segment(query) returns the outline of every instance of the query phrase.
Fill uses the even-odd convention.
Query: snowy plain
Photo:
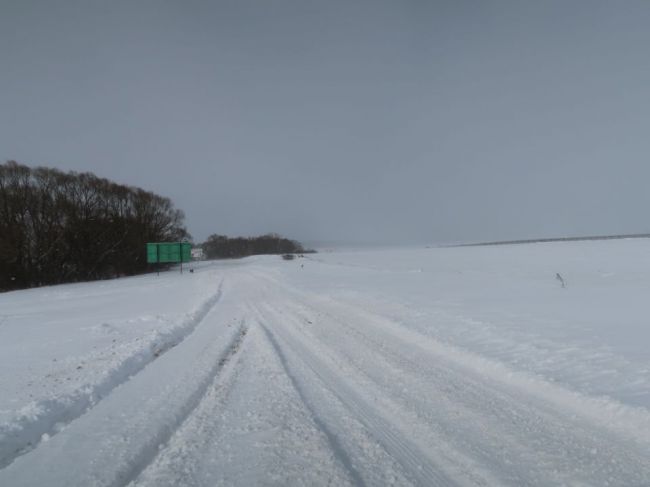
[[[108,281],[50,287],[0,294],[0,486],[322,485],[591,485],[650,486],[650,329],[648,291],[650,284],[650,239],[634,239],[477,247],[413,248],[321,252],[287,262],[275,256],[199,263],[193,273],[169,272]],[[563,289],[556,272],[567,282]]]

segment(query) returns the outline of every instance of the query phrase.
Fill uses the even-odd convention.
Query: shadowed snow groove
[[[415,485],[428,486],[444,486],[455,485],[454,481],[438,469],[431,461],[417,446],[412,443],[341,378],[325,364],[307,350],[296,340],[289,337],[289,333],[281,332],[281,339],[286,343],[288,347],[307,367],[353,415],[403,468],[406,475]],[[272,338],[272,333],[262,325],[282,358],[283,364],[301,396],[306,397],[308,384],[296,375],[291,373],[287,363],[286,356],[282,355],[281,348],[276,340]],[[344,451],[339,445],[337,453]],[[325,425],[324,421],[319,421],[321,426]],[[314,412],[314,417],[318,419],[318,414]],[[330,430],[325,426],[325,432]],[[329,437],[335,437],[330,433]]]
[[[226,365],[239,355],[244,339],[249,329],[242,321],[239,330],[226,350],[215,362],[210,372],[193,393],[187,400],[182,408],[175,416],[176,421],[171,424],[166,424],[164,428],[142,448],[132,463],[132,468],[126,472],[121,472],[109,487],[121,487],[134,481],[153,461],[164,446],[198,406],[210,386]]]
[[[223,279],[219,285],[217,292],[208,299],[179,326],[161,334],[154,344],[129,357],[113,370],[99,383],[84,387],[73,394],[55,399],[42,400],[32,405],[33,414],[24,415],[12,422],[0,426],[0,469],[7,467],[18,457],[36,448],[44,436],[51,437],[55,435],[64,427],[94,407],[117,387],[125,382],[163,354],[183,341],[191,334],[210,311],[216,306],[222,295]]]
[[[334,455],[341,463],[349,474],[353,483],[358,486],[365,487],[365,482],[356,468],[355,468],[336,435],[331,431],[326,422],[321,419],[314,408],[309,399],[304,393],[297,379],[291,372],[288,366],[286,358],[272,333],[260,322],[260,327],[264,332],[276,353],[285,372],[301,400],[309,411],[314,422],[317,426],[325,435]]]

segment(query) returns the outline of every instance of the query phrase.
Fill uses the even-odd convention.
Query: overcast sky
[[[420,243],[650,231],[650,1],[633,1],[291,0],[67,1],[0,0],[0,159],[92,173],[169,196],[186,213],[188,229],[199,242],[211,233],[242,235],[277,232],[306,241]]]

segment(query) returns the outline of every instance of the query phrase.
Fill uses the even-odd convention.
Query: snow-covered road
[[[650,409],[624,398],[641,397],[646,385],[638,376],[635,396],[626,382],[618,398],[589,393],[585,377],[596,377],[613,364],[648,363],[644,357],[617,354],[613,347],[606,358],[600,346],[576,345],[578,339],[567,331],[561,348],[550,331],[542,340],[518,343],[523,347],[537,345],[538,354],[519,368],[514,366],[517,351],[506,356],[502,343],[522,337],[506,328],[477,327],[487,339],[477,345],[476,335],[461,342],[458,334],[437,332],[445,319],[448,327],[462,326],[449,317],[482,310],[458,301],[415,307],[412,294],[388,298],[380,279],[386,274],[396,291],[427,271],[421,257],[411,256],[408,265],[375,267],[362,264],[369,255],[354,253],[286,263],[276,258],[250,259],[235,265],[204,266],[191,277],[154,279],[153,290],[194,279],[201,289],[200,297],[181,296],[192,307],[178,325],[155,335],[121,329],[110,335],[141,343],[141,348],[127,348],[109,367],[99,359],[79,381],[79,388],[61,389],[57,405],[48,409],[50,390],[38,389],[31,416],[9,406],[9,399],[0,400],[6,419],[0,430],[0,450],[4,455],[0,478],[1,486],[330,485],[513,485],[591,485],[650,486]],[[551,374],[544,363],[566,353],[566,347],[575,347],[576,364],[599,351],[601,360],[578,378],[571,374]],[[27,292],[7,294],[0,299],[10,317],[20,315],[11,305]],[[503,310],[503,316],[524,315],[518,304]],[[428,252],[469,253],[483,251],[436,249]],[[109,342],[94,343],[99,358]],[[3,377],[9,391],[23,387]],[[499,332],[501,339],[490,349],[486,343]],[[453,286],[442,268],[436,278]],[[423,316],[433,324],[426,330],[422,329]],[[410,272],[414,261],[421,261],[417,272]],[[369,258],[385,263],[385,255]]]

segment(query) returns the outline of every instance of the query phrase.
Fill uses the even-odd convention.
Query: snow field
[[[191,276],[173,274],[1,294],[0,348],[8,352],[0,382],[10,394],[1,398],[2,411],[0,485],[106,486],[239,485],[430,485],[445,486],[650,485],[650,365],[645,290],[650,279],[650,244],[645,240],[465,248],[403,249],[324,253],[287,263],[274,256],[204,264]],[[553,277],[560,271],[568,285],[564,290]],[[76,372],[75,380],[60,380]]]

